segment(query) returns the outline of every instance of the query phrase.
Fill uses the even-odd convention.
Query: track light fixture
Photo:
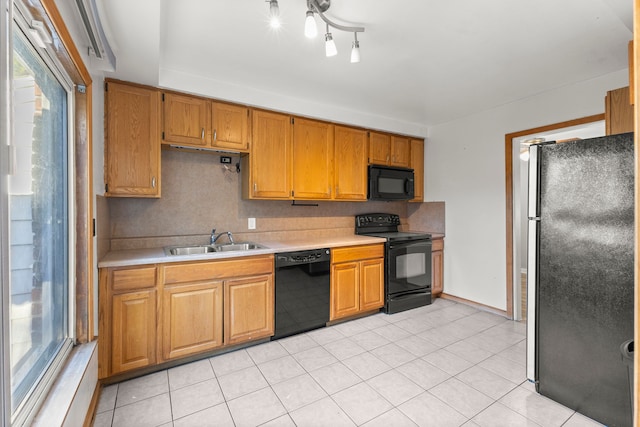
[[[356,63],[360,62],[360,60],[359,41],[357,39],[357,34],[358,33],[354,32],[354,40],[352,44],[351,57],[351,63]]]
[[[325,43],[325,52],[327,57],[331,57],[337,55],[337,48],[332,36],[331,32],[329,30],[329,25],[326,26]]]
[[[317,25],[315,19],[315,13],[325,22],[327,29],[325,35],[325,53],[327,57],[337,55],[337,49],[331,33],[329,27],[342,31],[354,33],[354,40],[352,44],[351,59],[352,63],[360,62],[359,42],[357,39],[357,33],[366,31],[364,27],[356,27],[340,25],[332,21],[323,14],[330,8],[331,0],[307,0],[307,10],[305,19],[304,32],[305,36],[309,38],[315,38],[318,33]],[[277,25],[274,25],[274,17],[279,15],[278,0],[267,0],[270,4],[271,26],[277,28],[279,25],[279,16],[277,20]]]
[[[272,28],[279,28],[280,26],[279,8],[278,1],[276,0],[268,0],[270,9],[269,10],[270,20],[270,24]]]

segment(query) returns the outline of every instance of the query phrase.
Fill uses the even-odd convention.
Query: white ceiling
[[[348,62],[353,34],[332,30],[338,49],[338,57],[324,57],[323,25],[319,25],[319,38],[310,41],[303,34],[306,0],[279,0],[283,28],[275,32],[268,25],[268,2],[260,0],[97,0],[106,32],[117,58],[117,68],[112,77],[166,87],[165,75],[185,75],[199,81],[209,81],[268,99],[265,94],[333,106],[376,117],[428,127],[576,82],[586,80],[627,68],[627,43],[632,37],[632,0],[400,0],[334,0],[326,15],[339,24],[365,26],[365,32],[359,35],[362,62],[355,64]],[[173,79],[170,85],[179,90]]]

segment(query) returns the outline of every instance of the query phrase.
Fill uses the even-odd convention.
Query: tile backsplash
[[[233,156],[231,165],[220,164],[220,154],[170,150],[162,150],[161,199],[125,198],[107,198],[108,209],[103,206],[99,212],[108,212],[108,219],[98,219],[103,225],[99,230],[109,229],[110,250],[155,247],[176,244],[206,243],[213,227],[219,232],[232,231],[237,240],[266,240],[304,237],[310,233],[315,236],[327,233],[333,235],[354,233],[354,215],[373,212],[387,212],[399,214],[404,225],[408,225],[408,210],[412,212],[412,223],[431,226],[428,220],[419,219],[424,215],[444,215],[444,204],[428,208],[433,203],[411,204],[404,202],[317,202],[318,206],[292,206],[291,201],[246,200],[242,198],[242,175],[236,172],[235,164],[240,162],[239,156]],[[256,230],[248,230],[248,218],[256,218]],[[431,221],[444,227],[444,218]],[[410,224],[411,229],[420,229]]]

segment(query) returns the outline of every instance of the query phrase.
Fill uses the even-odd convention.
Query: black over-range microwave
[[[369,178],[368,183],[368,200],[394,201],[401,200],[410,200],[414,198],[414,173],[413,169],[370,165],[368,174]]]

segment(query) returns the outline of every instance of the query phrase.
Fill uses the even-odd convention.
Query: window
[[[70,350],[72,342],[72,297],[73,259],[71,250],[74,246],[73,201],[73,145],[70,136],[70,120],[73,103],[72,86],[47,54],[33,44],[27,36],[28,29],[18,15],[13,25],[11,69],[11,119],[13,166],[8,178],[8,203],[9,241],[8,266],[4,266],[9,272],[9,347],[11,410],[12,423],[21,424],[26,421],[50,384],[55,373]]]

